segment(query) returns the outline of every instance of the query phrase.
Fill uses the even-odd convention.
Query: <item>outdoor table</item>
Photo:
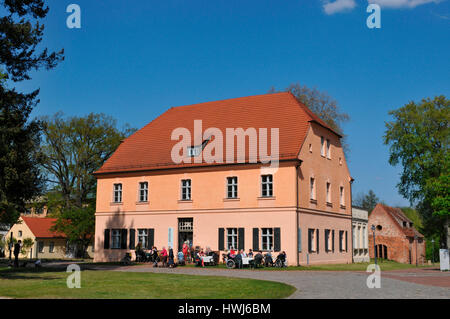
[[[249,265],[251,261],[253,261],[254,258],[252,257],[243,257],[242,260],[242,264],[245,265]]]
[[[202,256],[202,259],[204,263],[210,263],[214,262],[213,257],[214,256]]]

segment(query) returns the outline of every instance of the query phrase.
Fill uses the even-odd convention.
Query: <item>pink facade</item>
[[[228,247],[263,250],[286,251],[289,265],[299,265],[326,263],[352,263],[351,230],[351,180],[338,135],[318,123],[309,121],[305,136],[299,139],[300,149],[294,158],[281,160],[278,170],[266,168],[260,163],[201,165],[197,167],[180,167],[168,169],[151,169],[128,171],[98,172],[95,247],[95,261],[113,261],[121,259],[125,252],[134,252],[134,244],[141,240],[160,249],[172,245],[175,251],[181,249],[180,244],[188,235],[183,227],[183,221],[193,221],[192,246],[208,247],[221,253]],[[229,177],[236,177],[237,192],[235,198],[229,198],[228,189]],[[271,194],[262,194],[263,176],[271,175]],[[190,180],[191,199],[183,200],[182,180]],[[147,185],[148,197],[142,202],[142,185]],[[314,181],[313,195],[311,193],[311,177]],[[324,142],[324,156],[322,156],[322,137]],[[117,188],[120,184],[120,199],[117,195]],[[283,140],[283,130],[279,138]]]

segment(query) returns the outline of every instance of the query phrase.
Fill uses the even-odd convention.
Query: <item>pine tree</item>
[[[38,165],[38,154],[40,138],[40,122],[29,119],[31,111],[39,102],[38,97],[39,89],[26,93],[17,91],[14,87],[18,82],[30,80],[30,72],[43,68],[48,70],[54,68],[63,58],[63,51],[49,53],[47,48],[37,52],[36,48],[42,40],[44,27],[39,21],[46,17],[49,9],[45,5],[43,0],[2,0],[0,4],[4,14],[0,19],[0,179],[0,223],[12,224],[16,222],[26,203],[39,193],[42,185]]]

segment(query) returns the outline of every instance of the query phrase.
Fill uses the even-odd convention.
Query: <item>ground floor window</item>
[[[308,229],[308,248],[309,252],[314,252],[318,251],[318,235],[319,237],[318,230],[316,229]]]
[[[54,252],[54,242],[50,242],[49,245],[49,252],[52,253]]]
[[[121,230],[119,229],[113,229],[111,233],[111,248],[116,249],[120,249],[121,247]]]
[[[261,231],[262,246],[262,250],[273,250],[273,228],[262,228]]]
[[[238,246],[238,229],[236,228],[228,228],[227,231],[227,249],[236,249]]]
[[[147,246],[148,240],[148,230],[146,229],[138,229],[138,243],[142,244],[141,245],[141,247],[145,248],[149,246]]]
[[[332,241],[331,230],[327,229],[325,231],[325,249],[327,252],[332,251]]]
[[[42,253],[44,250],[44,243],[43,241],[39,241],[38,244],[38,249],[39,253]]]

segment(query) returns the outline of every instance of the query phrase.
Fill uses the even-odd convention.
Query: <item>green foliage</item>
[[[93,205],[86,205],[82,207],[73,206],[73,207],[63,209],[60,214],[55,224],[52,228],[52,230],[62,232],[66,234],[68,242],[71,244],[75,244],[79,249],[79,253],[83,255],[93,239],[95,231],[95,206]]]
[[[42,39],[44,26],[38,22],[46,17],[48,9],[42,0],[18,0],[14,1],[0,1],[3,15],[0,19],[0,168],[0,223],[14,224],[25,207],[26,201],[31,199],[41,191],[41,180],[37,163],[40,127],[39,121],[29,121],[30,114],[38,102],[37,96],[40,90],[35,90],[29,93],[18,92],[14,87],[17,82],[31,79],[30,72],[43,68],[50,69],[63,59],[63,51],[50,53],[44,47],[40,53],[36,51]]]
[[[409,219],[413,222],[414,226],[417,230],[421,231],[423,227],[423,223],[422,218],[419,212],[415,209],[411,207],[401,207],[401,209]]]
[[[334,130],[342,136],[341,143],[347,156],[350,148],[346,142],[346,137],[343,131],[342,124],[350,120],[350,116],[346,113],[341,111],[336,100],[329,96],[326,92],[322,92],[315,88],[311,89],[305,85],[302,85],[298,83],[294,83],[289,85],[284,91],[292,93],[299,101],[305,105],[321,119],[326,123]],[[273,87],[268,93],[274,93],[277,91]]]
[[[423,219],[425,234],[429,237],[434,234],[439,234],[441,243],[445,245],[446,237],[446,230],[444,226],[450,213],[448,189],[450,159],[449,155],[450,125],[450,101],[444,96],[438,96],[431,100],[430,98],[424,99],[418,104],[411,102],[397,110],[388,113],[395,119],[386,123],[386,130],[383,143],[390,146],[389,164],[394,165],[401,165],[403,169],[398,187],[400,193],[412,203],[417,203],[417,208]]]
[[[30,248],[34,245],[34,241],[30,238],[24,238],[22,242],[21,254],[25,256],[28,253]]]
[[[369,215],[375,207],[376,205],[379,201],[379,199],[371,189],[367,194],[361,193],[360,193],[353,198],[353,205],[356,206],[360,207],[368,211]]]
[[[42,117],[44,138],[41,148],[41,159],[42,167],[46,177],[46,182],[53,187],[53,191],[60,194],[62,198],[54,194],[52,199],[61,203],[66,209],[74,205],[79,207],[95,199],[96,187],[96,180],[93,174],[116,149],[123,139],[136,130],[127,127],[123,130],[118,130],[116,120],[104,114],[91,113],[84,117],[72,117],[64,118],[62,113],[58,113],[51,117]]]

